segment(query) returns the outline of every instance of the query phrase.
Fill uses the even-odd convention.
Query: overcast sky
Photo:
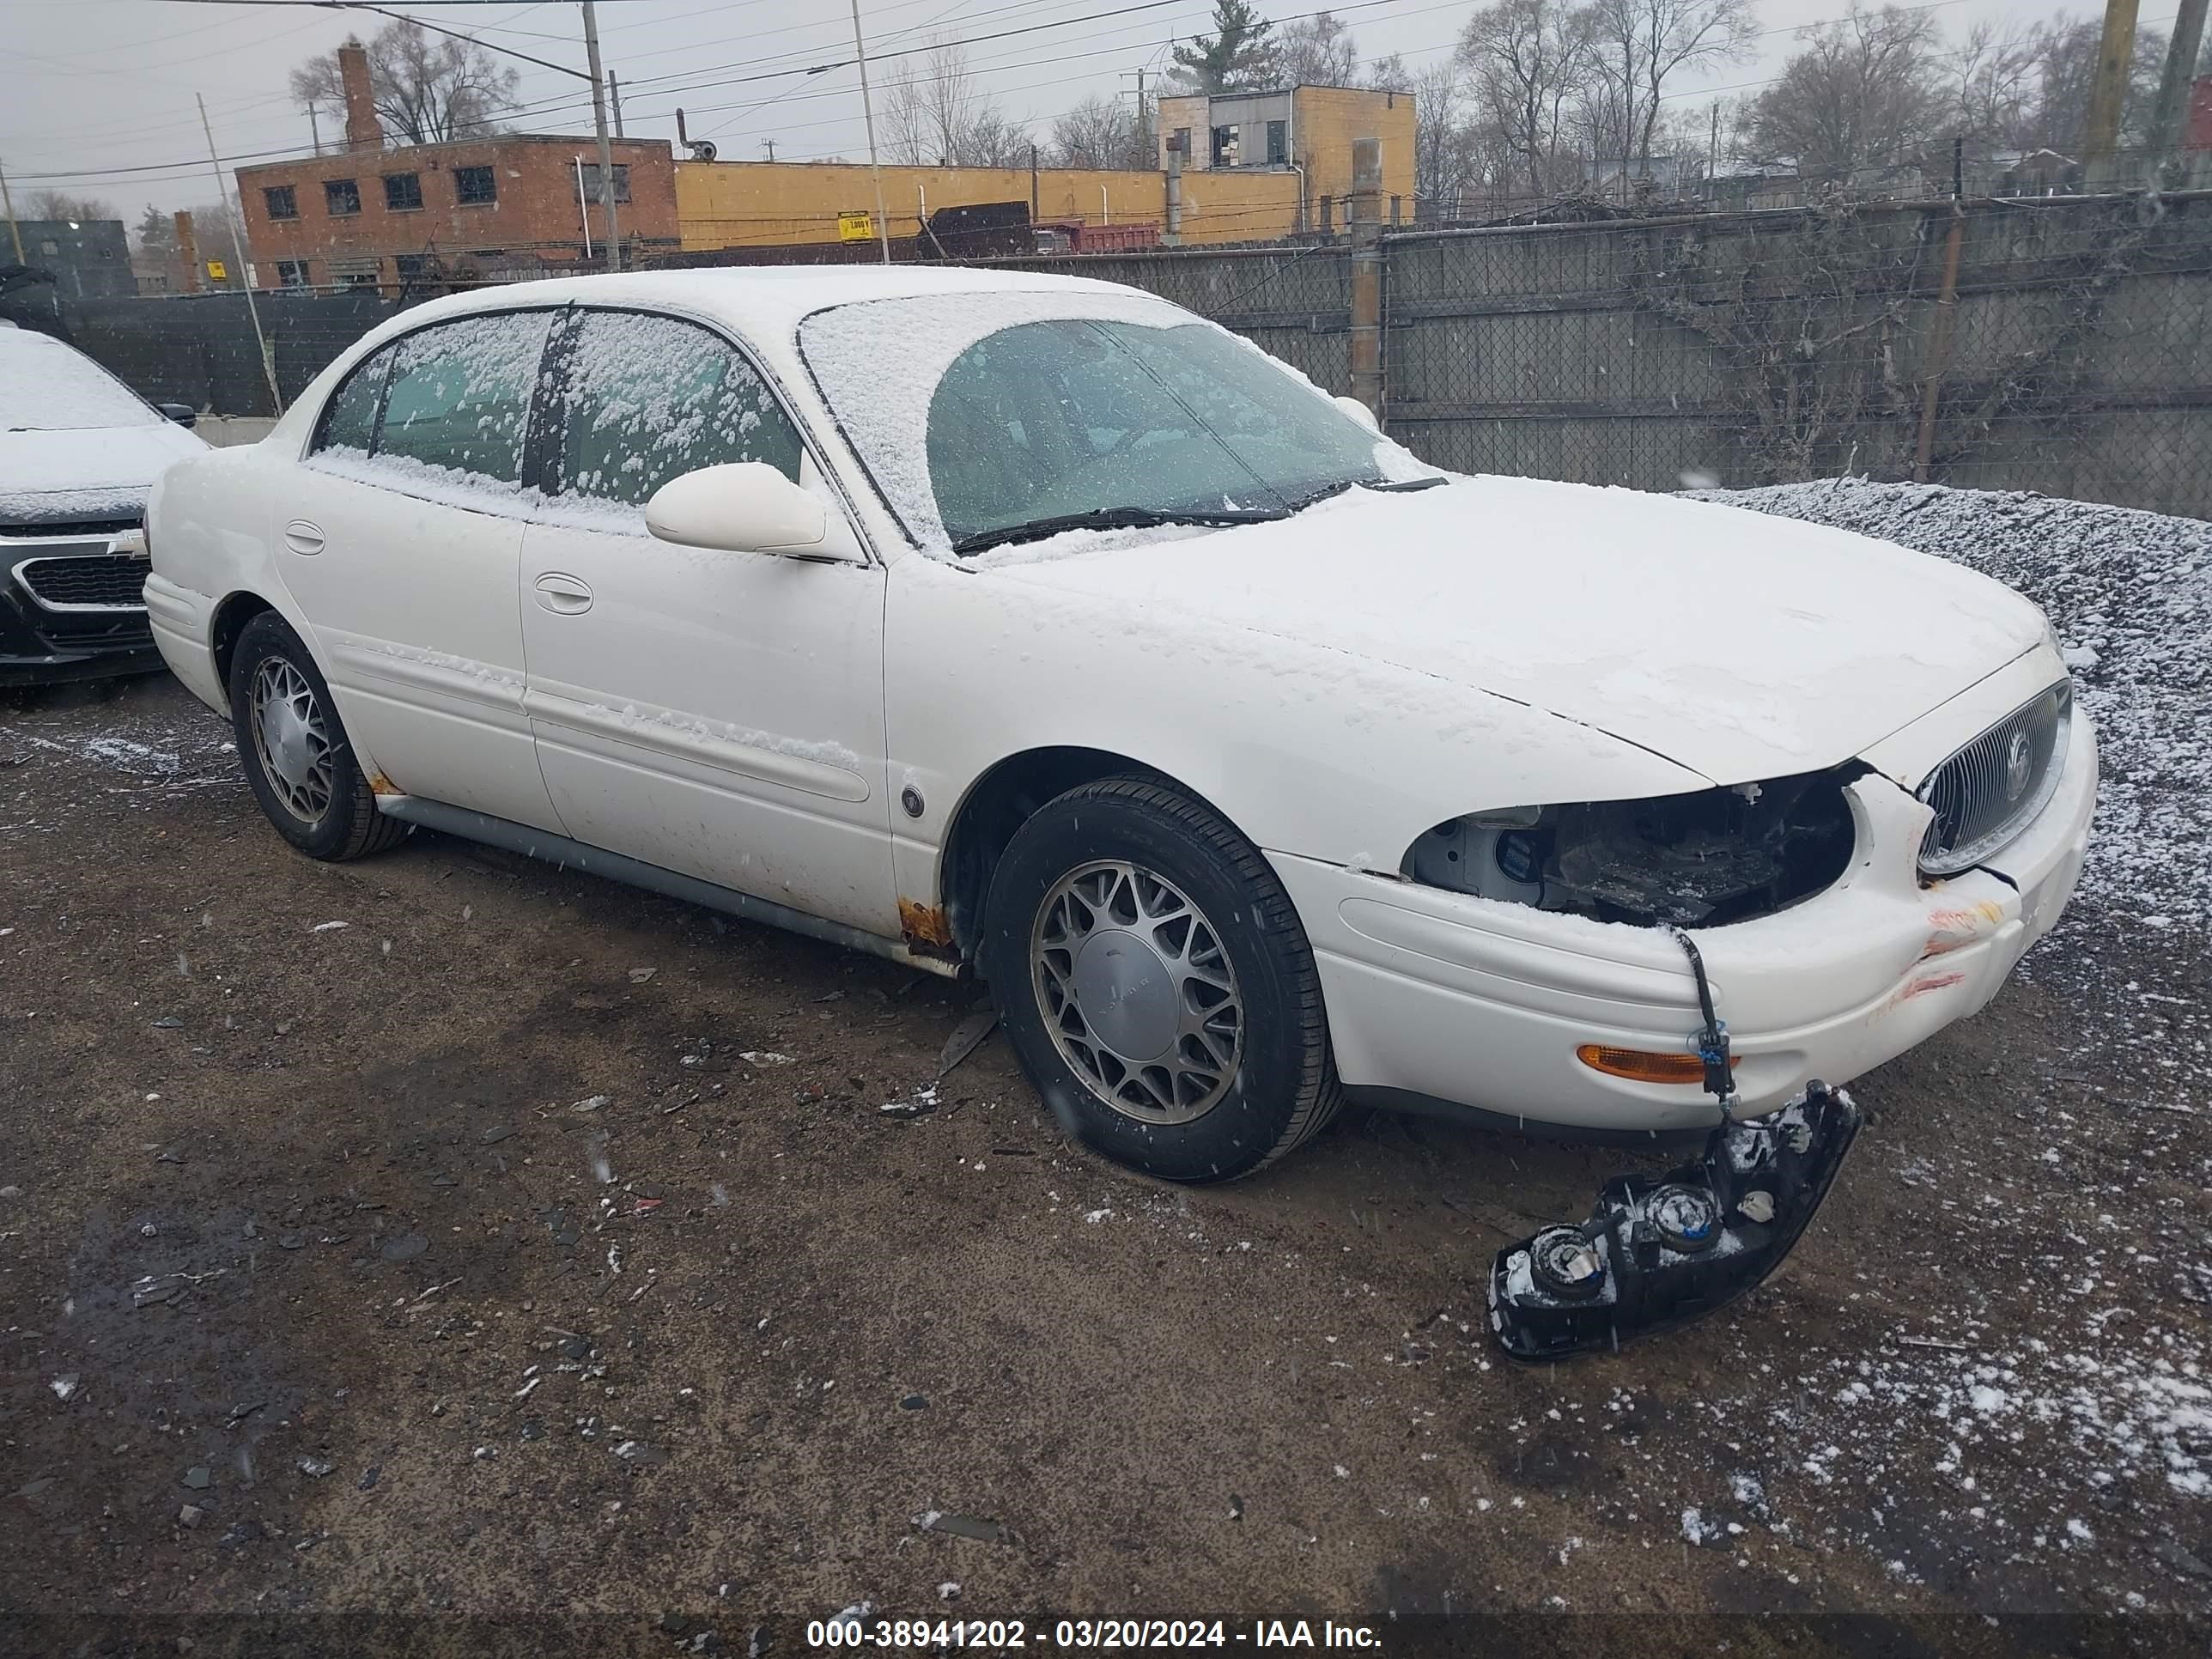
[[[204,94],[216,143],[228,162],[307,151],[310,126],[286,94],[288,70],[356,31],[367,36],[386,21],[373,13],[295,5],[198,3],[191,0],[0,0],[0,161],[18,201],[43,186],[100,198],[132,222],[148,202],[167,210],[210,202],[216,195],[193,95]],[[674,109],[685,108],[692,137],[713,137],[726,159],[764,159],[769,139],[781,161],[866,156],[857,77],[850,66],[811,76],[795,71],[852,57],[848,0],[599,0],[605,64],[621,82],[628,134],[674,138]],[[1158,76],[1170,63],[1170,44],[1205,27],[1212,0],[1167,0],[1132,10],[1133,0],[862,0],[871,55],[913,46],[934,35],[964,40],[984,89],[1042,135],[1054,116],[1089,95],[1129,92],[1140,66]],[[583,67],[579,5],[561,1],[420,7],[421,15],[532,56]],[[1417,69],[1447,54],[1474,0],[1373,0],[1334,8],[1352,27],[1364,59],[1399,51]],[[1758,59],[1669,85],[1670,97],[1749,90],[1777,73],[1799,27],[1838,16],[1850,0],[1757,0],[1766,30]],[[520,62],[523,130],[586,134],[592,126],[585,82]],[[1934,8],[1953,37],[1979,19],[2045,15],[2063,9],[2028,0],[1948,0]],[[1315,0],[1257,0],[1261,11],[1283,20],[1315,9]],[[2174,10],[2173,0],[2145,0],[2143,23],[2162,27]],[[998,40],[981,38],[1018,27],[1032,31]]]

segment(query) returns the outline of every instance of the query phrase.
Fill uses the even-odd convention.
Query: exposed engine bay
[[[1557,805],[1474,813],[1434,827],[1408,850],[1402,872],[1421,884],[1607,921],[1644,926],[1711,927],[1771,914],[1823,890],[1842,874],[1850,859],[1855,831],[1843,787],[1864,769],[1856,766],[1763,782],[1638,800]]]

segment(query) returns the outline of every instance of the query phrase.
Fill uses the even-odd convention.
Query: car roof
[[[515,306],[578,303],[672,307],[716,317],[757,339],[790,337],[804,317],[829,307],[878,300],[944,295],[1066,291],[1071,293],[1130,292],[1124,285],[1043,271],[872,264],[845,265],[780,265],[698,268],[556,278],[477,290],[425,304],[404,314],[418,323],[435,316]]]

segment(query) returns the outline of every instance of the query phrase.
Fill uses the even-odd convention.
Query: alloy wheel
[[[1030,945],[1033,987],[1048,1031],[1061,1056],[1101,1100],[1126,1116],[1150,1124],[1180,1125],[1202,1116],[1222,1101],[1236,1081],[1243,1040],[1243,1001],[1216,927],[1183,892],[1151,871],[1123,860],[1085,863],[1055,882],[1037,910]]]
[[[252,688],[251,725],[258,760],[272,792],[292,816],[309,825],[319,823],[331,806],[333,786],[333,752],[327,723],[313,690],[295,665],[281,656],[265,657],[257,666]]]

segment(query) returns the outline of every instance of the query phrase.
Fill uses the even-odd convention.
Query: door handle
[[[565,615],[580,614],[590,609],[593,597],[592,590],[580,580],[560,573],[548,573],[538,577],[533,585],[540,607],[556,614]]]
[[[320,552],[325,545],[325,536],[317,526],[303,520],[294,520],[285,526],[283,533],[283,544],[294,553],[303,556],[313,556]]]

